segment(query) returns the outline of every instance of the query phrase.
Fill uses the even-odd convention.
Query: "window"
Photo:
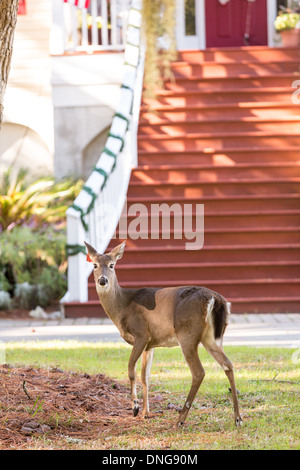
[[[197,0],[185,0],[185,35],[188,36],[195,36],[196,34],[196,20],[195,1]]]

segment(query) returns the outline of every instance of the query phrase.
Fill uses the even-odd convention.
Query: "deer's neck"
[[[118,328],[119,327],[123,311],[126,304],[126,301],[124,289],[122,289],[116,279],[107,291],[103,291],[100,289],[98,289],[98,293],[99,299],[106,313],[115,324]]]

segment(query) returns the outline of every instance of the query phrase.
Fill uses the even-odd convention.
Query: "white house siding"
[[[15,35],[12,62],[7,89],[4,98],[4,120],[0,136],[0,172],[12,164],[15,169],[22,167],[30,169],[32,174],[36,176],[53,172],[53,115],[52,111],[50,78],[51,64],[49,54],[49,35],[51,24],[51,2],[46,0],[27,0],[27,15],[18,17]]]
[[[119,98],[120,85],[122,81],[123,62],[124,58],[123,53],[108,53],[103,53],[56,56],[52,58],[52,88],[54,112],[54,126],[55,144],[54,171],[57,176],[62,176],[70,174],[80,175],[87,177],[92,167],[96,164],[105,143],[108,128],[112,120]],[[91,142],[95,140],[99,142],[99,147],[94,145],[94,156],[89,155],[88,162],[85,161],[86,149]]]

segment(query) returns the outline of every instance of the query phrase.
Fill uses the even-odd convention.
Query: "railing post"
[[[103,46],[107,46],[108,44],[108,17],[107,0],[101,0],[101,7],[102,23],[101,34],[102,44]]]
[[[64,13],[64,4],[62,0],[52,0],[52,26],[50,36],[50,40],[49,49],[51,55],[63,55],[65,51],[65,36]]]
[[[79,252],[80,253],[68,257],[68,299],[64,300],[70,302],[76,301],[81,302],[86,302],[88,299],[87,267],[86,257],[83,253]],[[67,211],[67,243],[73,247],[82,246],[86,236],[80,217],[76,211],[71,206]]]
[[[99,43],[98,32],[97,15],[98,17],[97,4],[97,0],[92,0],[91,3],[91,12],[93,20],[92,25],[92,45],[94,46],[98,46]]]

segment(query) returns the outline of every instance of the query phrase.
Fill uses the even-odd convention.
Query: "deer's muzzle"
[[[98,283],[102,286],[106,286],[104,285],[108,284],[108,279],[104,276],[103,276],[98,279]]]

